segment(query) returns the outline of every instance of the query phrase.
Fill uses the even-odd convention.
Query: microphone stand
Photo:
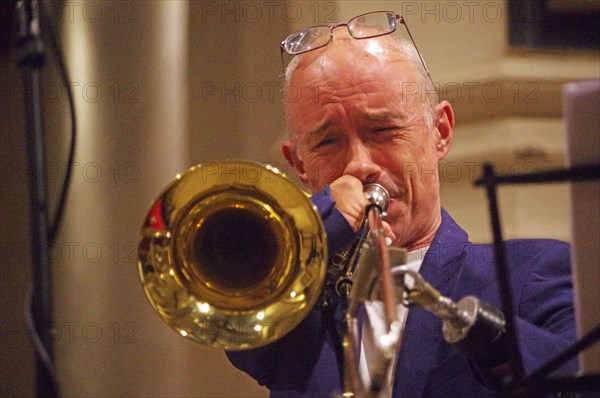
[[[51,273],[49,257],[49,230],[47,193],[43,139],[43,127],[41,97],[40,72],[45,62],[44,46],[41,37],[38,0],[19,0],[16,5],[16,11],[18,28],[16,51],[19,66],[23,71],[23,84],[26,121],[26,135],[30,200],[30,218],[32,265],[32,295],[31,308],[27,308],[26,312],[32,311],[33,341],[35,347],[36,389],[37,397],[58,397],[58,391],[54,378],[52,366],[53,355],[52,338],[50,331],[52,324],[52,304]]]

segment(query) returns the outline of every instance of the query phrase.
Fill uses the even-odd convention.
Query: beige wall
[[[287,170],[278,148],[284,135],[281,104],[279,41],[288,33],[303,26],[336,20],[343,21],[361,12],[382,9],[403,12],[434,77],[457,111],[457,127],[452,155],[442,164],[442,202],[476,240],[490,240],[486,204],[483,192],[470,184],[483,161],[492,160],[508,171],[563,165],[564,135],[560,111],[560,85],[567,81],[598,77],[598,57],[583,53],[559,52],[548,54],[510,51],[506,46],[506,9],[503,1],[483,1],[471,14],[463,7],[459,17],[445,2],[345,1],[334,2],[288,1],[266,7],[263,2],[171,1],[92,2],[82,0],[60,19],[78,109],[79,141],[74,179],[65,222],[54,250],[56,326],[62,333],[56,340],[57,364],[62,390],[69,396],[265,396],[267,392],[230,365],[221,352],[206,349],[175,334],[157,317],[142,293],[135,261],[136,238],[147,205],[176,173],[194,164],[226,158],[240,158],[275,163]],[[28,272],[25,171],[20,178],[7,174],[9,165],[24,170],[22,121],[18,116],[21,98],[15,88],[21,78],[8,59],[2,59],[2,90],[2,254],[2,347],[0,396],[32,396],[31,353],[20,316]],[[547,236],[570,240],[567,194],[565,186],[501,189],[500,198],[506,236]],[[49,156],[55,165],[62,165],[66,146],[64,97],[54,102],[49,91],[47,117],[52,144]],[[498,84],[504,97],[494,102],[480,88]],[[477,86],[472,96],[451,91]],[[57,76],[48,71],[47,82],[58,84]],[[51,188],[55,192],[58,180],[55,176]]]

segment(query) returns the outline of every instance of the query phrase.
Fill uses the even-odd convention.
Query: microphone
[[[456,346],[480,366],[488,368],[494,367],[509,360],[509,353],[506,336],[505,320],[503,313],[492,305],[474,296],[467,296],[456,303],[449,298],[444,296],[423,279],[421,275],[407,268],[405,272],[411,275],[415,280],[415,286],[407,294],[408,302],[419,306],[439,317],[443,322],[442,330],[445,341]]]

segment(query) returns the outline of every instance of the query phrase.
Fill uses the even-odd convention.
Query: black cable
[[[38,396],[59,397],[60,395],[58,384],[58,380],[52,359],[44,343],[40,337],[32,312],[32,306],[34,293],[33,290],[33,286],[30,284],[26,292],[24,318],[26,324],[28,328],[28,334],[31,342],[36,352],[37,357],[44,367],[48,376],[47,380],[49,389],[48,391],[38,391]]]
[[[54,243],[57,236],[64,217],[67,198],[72,178],[73,166],[75,154],[77,133],[76,114],[73,93],[69,88],[68,73],[62,49],[57,40],[57,31],[52,21],[50,14],[49,0],[42,0],[41,5],[43,9],[41,13],[44,26],[43,32],[48,32],[47,38],[50,44],[51,49],[58,66],[59,72],[62,82],[66,88],[69,110],[71,118],[71,128],[70,145],[67,163],[67,169],[62,186],[58,204],[55,211],[55,215],[49,231],[49,242],[51,246]]]

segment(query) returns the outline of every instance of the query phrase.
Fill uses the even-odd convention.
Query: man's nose
[[[381,173],[381,168],[378,164],[374,162],[369,149],[362,141],[358,140],[350,145],[349,161],[346,166],[343,173],[345,175],[351,175],[359,179],[365,184],[375,182],[378,180]]]

